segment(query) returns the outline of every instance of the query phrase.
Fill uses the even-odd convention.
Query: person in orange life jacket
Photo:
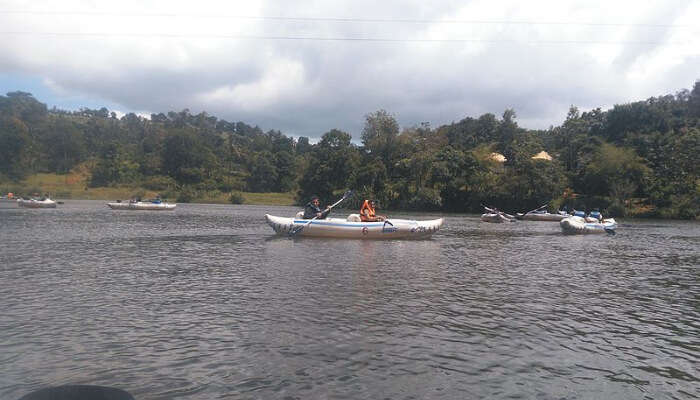
[[[322,211],[319,206],[320,201],[318,196],[312,196],[311,201],[305,206],[303,219],[311,219],[315,218],[320,219],[325,219],[330,212],[330,208],[328,207]]]
[[[386,216],[376,215],[375,206],[376,204],[374,200],[364,200],[364,201],[360,210],[360,217],[361,221],[366,222],[380,222],[386,220]]]

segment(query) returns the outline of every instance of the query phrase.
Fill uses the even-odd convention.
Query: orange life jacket
[[[360,211],[360,217],[361,221],[367,222],[369,221],[373,221],[376,217],[374,208],[371,207],[368,200],[365,200],[362,205]],[[365,215],[365,210],[368,210],[367,215]]]

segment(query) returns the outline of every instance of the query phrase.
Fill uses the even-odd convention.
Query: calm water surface
[[[445,228],[426,241],[363,241],[277,238],[263,222],[263,214],[294,215],[295,207],[180,205],[174,213],[111,211],[103,202],[69,201],[55,210],[28,210],[2,205],[0,217],[0,399],[15,400],[34,389],[66,383],[108,385],[127,390],[138,399],[507,399],[691,399],[700,397],[700,226],[697,222],[623,221],[616,236],[562,236],[557,223],[523,222],[506,225],[481,223],[477,216],[447,215]],[[426,219],[436,215],[394,215]]]

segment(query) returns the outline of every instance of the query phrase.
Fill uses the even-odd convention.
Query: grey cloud
[[[28,61],[24,51],[42,52],[42,44],[27,39],[29,46],[12,46],[0,43],[0,50],[9,53],[0,63],[0,72],[27,71],[50,79],[65,90],[106,99],[122,105],[128,110],[154,112],[178,111],[187,107],[193,112],[205,111],[222,119],[245,122],[266,129],[278,129],[288,134],[316,138],[334,127],[349,132],[358,141],[365,115],[381,108],[395,115],[403,128],[428,121],[433,127],[486,113],[500,116],[507,107],[515,109],[521,127],[542,128],[562,122],[571,103],[583,110],[635,100],[638,94],[659,95],[692,85],[700,68],[698,57],[685,57],[684,64],[666,67],[663,74],[641,82],[627,78],[629,66],[642,55],[659,51],[655,46],[627,46],[609,62],[596,58],[610,55],[588,51],[586,43],[554,43],[550,41],[571,39],[563,26],[486,26],[475,27],[451,38],[483,38],[484,42],[390,42],[330,41],[216,38],[199,42],[185,38],[152,39],[165,42],[162,62],[141,61],[148,44],[126,38],[122,44],[116,38],[97,46],[88,39],[59,39],[76,47],[91,42],[91,49],[74,50],[67,45],[65,57],[83,57],[91,51],[100,52],[108,62],[118,62],[119,66],[95,65],[86,59],[91,68],[74,68],[72,63]],[[441,18],[454,19],[455,11],[469,3],[453,2],[430,5],[426,2],[318,2],[314,6],[299,8],[298,4],[287,2],[265,2],[261,14],[271,16],[385,18],[435,20]],[[432,24],[418,23],[303,21],[265,20],[251,28],[248,33],[261,36],[407,39],[425,37]],[[255,83],[265,78],[268,66],[288,62],[302,65],[304,82],[296,83],[293,69],[288,72],[292,86],[275,98],[274,93],[251,93],[272,96],[253,108],[254,99],[201,96],[220,89]],[[634,28],[624,41],[664,41],[671,30]],[[641,23],[652,24],[656,21],[672,21],[687,9],[656,6]],[[580,28],[581,39],[603,40],[614,27],[598,28]],[[172,66],[169,58],[178,55],[169,48],[185,52],[190,62]],[[516,14],[502,18],[519,19]]]

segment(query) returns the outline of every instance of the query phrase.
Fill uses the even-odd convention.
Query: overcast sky
[[[214,1],[76,1],[0,1],[0,94],[18,90],[32,92],[38,100],[61,109],[98,108],[147,114],[188,109],[194,114],[204,111],[219,118],[261,126],[262,130],[279,129],[287,135],[317,137],[336,127],[359,138],[366,114],[383,108],[395,116],[402,128],[428,122],[434,127],[487,113],[501,114],[512,107],[522,128],[543,128],[561,124],[571,104],[584,111],[690,89],[700,75],[700,1],[577,1],[468,0],[456,1]]]

